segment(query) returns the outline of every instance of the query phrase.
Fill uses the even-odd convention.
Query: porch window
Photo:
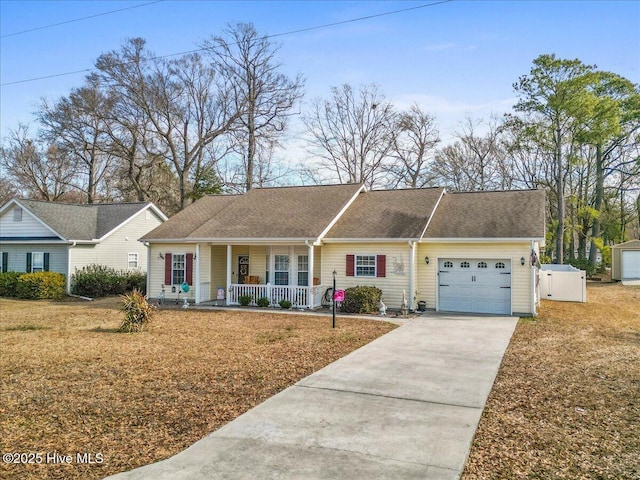
[[[298,281],[297,286],[308,286],[309,259],[308,255],[298,255]]]
[[[289,255],[274,255],[274,285],[289,285]]]
[[[172,254],[172,285],[181,285],[185,280],[185,254]]]
[[[356,276],[371,277],[376,277],[376,255],[355,255],[355,270]]]
[[[138,267],[138,253],[128,253],[128,269],[137,269]]]

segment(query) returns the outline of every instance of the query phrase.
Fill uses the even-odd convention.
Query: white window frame
[[[373,278],[377,277],[377,255],[365,254],[367,255],[354,255],[354,276],[357,277]],[[361,264],[366,258],[366,262],[370,262],[372,257],[373,261],[373,265],[367,264]],[[365,271],[358,269],[374,269],[372,270],[366,270],[373,273],[362,273]]]
[[[44,271],[44,252],[31,252],[31,273],[42,272]],[[40,264],[36,267],[36,255],[39,255],[41,260]]]
[[[186,280],[186,253],[172,253],[171,264],[171,277],[172,285],[182,285]],[[176,277],[175,273],[181,271],[182,271],[182,278],[183,276],[182,282],[176,282],[175,277]],[[176,257],[182,257],[182,268],[175,268],[176,264]]]
[[[287,254],[275,254],[274,257],[274,265],[273,284],[282,286],[289,285],[290,279],[290,256]],[[282,273],[286,273],[286,283],[282,283],[282,280],[278,280]],[[287,269],[283,268],[283,263],[286,264],[286,268]]]
[[[128,269],[131,270],[135,270],[139,268],[139,256],[137,252],[131,252],[127,254],[127,261]],[[134,267],[131,263],[135,263]],[[133,260],[132,258],[133,255]]]
[[[20,222],[22,221],[23,213],[23,209],[20,207],[16,206],[13,210],[13,221],[16,222]]]
[[[309,255],[297,255],[297,286],[308,286],[309,282]],[[300,278],[301,273],[306,274],[306,282],[301,283]]]

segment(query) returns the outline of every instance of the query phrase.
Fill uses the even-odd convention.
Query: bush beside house
[[[103,265],[97,265],[93,264],[76,271],[72,278],[72,293],[93,298],[116,295],[121,295],[134,290],[144,293],[146,292],[146,274],[139,271],[119,271]]]
[[[341,311],[348,313],[377,313],[379,310],[382,294],[382,290],[373,286],[358,286],[345,289],[345,299],[341,307]]]
[[[60,299],[65,297],[66,280],[64,275],[56,272],[40,272],[32,273],[10,272],[0,273],[0,296],[27,299]]]

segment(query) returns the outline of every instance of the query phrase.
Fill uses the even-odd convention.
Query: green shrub
[[[280,307],[284,309],[290,309],[292,305],[290,301],[286,300],[280,300],[279,303]]]
[[[125,318],[119,329],[122,332],[139,332],[143,330],[144,326],[151,321],[154,313],[154,307],[148,303],[145,297],[141,292],[135,290],[129,295],[122,296],[123,301],[123,305],[121,309],[125,314]]]
[[[19,272],[14,272],[10,272],[0,273],[0,297],[17,297],[18,278],[25,273]]]
[[[592,262],[591,262],[586,258],[580,258],[578,259],[574,259],[569,262],[572,266],[581,270],[585,270],[588,277],[592,277],[596,269],[596,265]]]
[[[19,276],[17,283],[17,297],[25,299],[58,299],[62,298],[66,295],[65,288],[65,275],[54,272],[37,272],[35,273],[26,273]]]
[[[268,307],[270,304],[270,302],[268,298],[266,297],[261,297],[257,299],[257,303],[256,301],[258,307]]]
[[[118,271],[108,266],[92,264],[76,271],[72,278],[72,290],[74,294],[92,297],[101,297],[115,295],[122,295],[129,291],[137,290],[146,294],[146,274],[139,271]]]
[[[341,311],[348,313],[378,313],[382,294],[382,292],[379,288],[371,286],[356,286],[345,290],[345,299],[341,306]]]
[[[251,303],[252,299],[252,296],[250,295],[240,295],[238,298],[238,300],[241,306],[247,306]]]

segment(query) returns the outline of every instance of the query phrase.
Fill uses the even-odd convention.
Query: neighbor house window
[[[128,253],[128,269],[137,269],[138,267],[138,253]]]
[[[355,255],[355,276],[372,277],[376,276],[376,255]]]
[[[298,286],[308,286],[308,281],[309,259],[308,255],[298,255]]]
[[[40,272],[44,271],[44,253],[42,252],[32,252],[31,259],[31,272]]]
[[[181,285],[185,280],[185,254],[172,254],[172,285]]]
[[[5,273],[8,271],[8,252],[0,252],[1,262],[0,272]]]
[[[274,255],[274,285],[289,285],[289,255]]]
[[[15,207],[13,210],[13,218],[15,222],[19,222],[22,221],[22,208],[18,207]]]

